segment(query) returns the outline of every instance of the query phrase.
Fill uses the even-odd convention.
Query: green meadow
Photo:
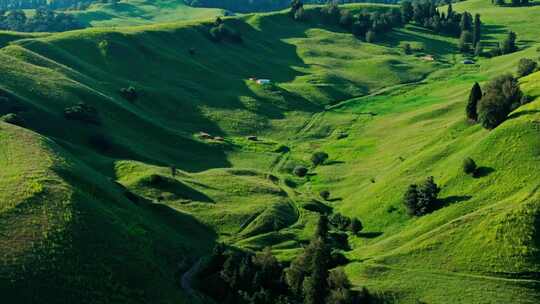
[[[95,28],[54,34],[26,34],[6,32],[0,33],[0,89],[23,109],[24,128],[0,122],[0,289],[8,303],[54,302],[62,291],[68,304],[86,298],[91,303],[204,303],[179,287],[180,275],[202,257],[209,255],[218,241],[255,252],[269,246],[280,261],[291,261],[313,234],[318,217],[317,208],[327,208],[362,220],[364,228],[358,236],[349,235],[350,250],[344,253],[351,262],[344,268],[356,288],[366,287],[386,303],[538,303],[540,296],[540,105],[540,71],[519,80],[523,91],[537,100],[516,109],[506,122],[490,132],[465,120],[465,106],[473,82],[484,84],[501,73],[515,73],[520,58],[539,58],[540,6],[517,8],[493,6],[489,1],[469,0],[455,5],[456,10],[481,14],[488,44],[502,40],[509,28],[517,33],[520,51],[463,66],[456,39],[412,25],[390,31],[373,43],[365,43],[342,29],[315,21],[295,22],[285,11],[223,18],[226,24],[242,34],[243,43],[212,42],[207,32],[219,10],[190,8],[175,2],[121,2],[116,6],[97,4],[77,16]],[[409,217],[402,202],[407,186],[432,175],[441,189],[442,208],[422,217]],[[98,110],[99,125],[64,118],[63,110],[82,101]],[[482,170],[476,179],[463,173],[462,161],[471,156]],[[356,11],[388,10],[388,5],[354,4],[341,6]],[[330,157],[326,163],[314,168],[309,162],[314,151],[325,151]],[[121,97],[120,88],[134,86],[140,96],[133,102]],[[290,171],[299,164],[311,169],[307,177],[299,178]],[[262,86],[249,78],[271,79],[271,84]],[[403,54],[402,45],[410,43],[414,54]],[[321,200],[319,191],[330,191],[330,200]],[[3,104],[2,114],[13,105]],[[199,136],[207,132],[214,140]],[[430,54],[435,61],[422,59]]]

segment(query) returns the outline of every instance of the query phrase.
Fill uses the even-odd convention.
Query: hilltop
[[[372,44],[362,41],[343,29],[314,19],[297,23],[285,11],[223,18],[226,25],[241,35],[242,42],[214,42],[209,34],[213,19],[111,29],[97,28],[54,34],[29,35],[2,33],[0,87],[5,97],[2,115],[19,106],[23,127],[0,122],[2,154],[0,222],[2,261],[0,288],[11,302],[31,302],[37,298],[45,302],[65,303],[82,298],[94,303],[145,303],[157,299],[165,303],[201,301],[184,288],[183,275],[219,242],[252,251],[269,246],[280,261],[289,262],[312,236],[320,207],[361,219],[365,229],[357,236],[349,235],[346,271],[356,287],[364,286],[381,298],[400,303],[535,303],[539,298],[540,244],[538,232],[539,204],[539,99],[517,109],[505,123],[490,132],[465,120],[464,108],[473,82],[484,83],[503,72],[515,72],[519,59],[539,57],[534,15],[538,7],[517,8],[493,7],[485,1],[471,0],[455,5],[457,10],[482,14],[487,42],[501,41],[508,29],[515,31],[521,42],[518,52],[493,58],[479,58],[475,64],[464,65],[454,37],[439,35],[413,24],[391,30]],[[409,217],[401,201],[408,185],[432,175],[440,186],[444,207],[422,217]],[[91,120],[66,119],[65,110],[82,102],[96,110]],[[538,72],[519,80],[525,93],[536,99],[540,90]],[[465,157],[473,157],[484,171],[477,179],[463,173],[461,165]],[[331,158],[323,166],[309,167],[313,151],[326,151]],[[352,10],[385,11],[395,6],[360,4],[344,6]],[[290,170],[299,164],[311,169],[309,177],[295,177]],[[271,79],[272,85],[260,85],[249,78]],[[125,98],[129,86],[136,90],[136,99]],[[403,54],[403,44],[411,44],[414,54]],[[322,189],[330,192],[330,201],[319,198]],[[30,283],[36,293],[26,292]]]

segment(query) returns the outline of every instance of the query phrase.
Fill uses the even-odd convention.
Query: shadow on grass
[[[433,210],[435,211],[439,209],[443,208],[452,204],[461,202],[466,201],[472,198],[472,196],[466,195],[457,195],[455,196],[451,196],[444,198],[438,200],[437,203],[436,208]]]
[[[509,116],[508,115],[508,119],[513,119],[526,115],[528,115],[540,113],[540,110],[524,110],[522,111],[521,111],[514,113]]]
[[[357,235],[358,237],[372,239],[380,236],[384,233],[382,232],[359,232]]]
[[[474,178],[479,178],[484,177],[489,175],[496,170],[490,167],[478,167],[474,175]]]
[[[330,160],[332,161],[328,161],[324,163],[324,165],[328,165],[341,164],[345,163],[344,161],[334,160]]]
[[[343,199],[338,197],[336,198],[330,198],[326,200],[330,202],[335,202],[342,201]]]

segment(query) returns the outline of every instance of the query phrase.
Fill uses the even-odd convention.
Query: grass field
[[[82,11],[76,11],[73,13],[80,22],[85,25],[95,27],[105,27],[128,26],[144,25],[156,23],[170,22],[184,20],[211,18],[224,14],[222,9],[204,8],[194,8],[187,5],[182,1],[164,0],[125,0],[114,4],[92,4],[90,8]]]
[[[0,289],[14,303],[32,302],[37,296],[44,302],[70,303],[74,298],[92,298],[95,303],[146,303],[157,298],[164,303],[196,303],[179,289],[178,276],[219,241],[255,251],[270,245],[280,260],[289,261],[313,232],[320,201],[319,190],[330,190],[331,200],[323,203],[346,215],[359,217],[366,228],[358,237],[350,236],[349,264],[345,269],[356,286],[364,286],[390,303],[537,303],[540,298],[539,174],[540,160],[540,99],[516,110],[509,120],[491,132],[465,121],[464,108],[470,88],[475,81],[483,83],[502,73],[515,71],[519,58],[537,58],[539,41],[533,16],[538,6],[519,9],[493,7],[485,1],[470,0],[455,6],[482,15],[489,41],[501,40],[506,29],[513,29],[524,41],[519,52],[462,66],[456,39],[435,34],[413,25],[391,31],[374,44],[364,43],[339,28],[312,21],[297,23],[281,12],[226,18],[226,23],[242,34],[243,44],[211,42],[207,35],[210,21],[188,21],[114,29],[102,28],[36,36],[2,33],[0,55],[0,88],[24,109],[25,129],[1,122],[0,219],[1,250]],[[406,186],[432,175],[441,187],[442,208],[418,219],[407,216],[401,202]],[[82,101],[97,108],[99,125],[64,119],[62,109]],[[319,149],[331,155],[327,164],[314,168],[307,178],[295,178],[289,171],[297,164],[309,165],[309,156]],[[534,97],[540,96],[540,72],[521,79],[523,91]],[[472,156],[482,168],[480,177],[473,178],[461,172],[463,158]],[[137,89],[140,97],[132,103],[122,98],[118,90],[131,85]],[[102,25],[132,25],[138,21],[111,18]],[[389,6],[349,5],[351,9],[385,10]],[[412,55],[403,55],[401,44],[410,43],[417,51]],[[248,78],[270,78],[273,84],[260,86]],[[200,131],[224,138],[219,140],[201,139]],[[421,60],[423,55],[434,55],[434,63]],[[30,281],[34,291],[20,295]],[[95,144],[96,135],[107,143],[105,147]],[[179,19],[170,15],[150,22]],[[62,285],[66,300],[56,298]],[[247,140],[246,136],[258,136],[258,141]],[[171,165],[179,170],[172,176]]]

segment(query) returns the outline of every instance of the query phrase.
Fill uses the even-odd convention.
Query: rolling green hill
[[[318,209],[327,205],[344,214],[361,218],[365,228],[361,234],[349,237],[347,272],[356,287],[367,286],[371,292],[391,303],[537,303],[540,297],[539,175],[540,157],[540,99],[517,109],[506,122],[491,132],[465,121],[464,109],[470,88],[475,81],[483,83],[502,73],[515,71],[519,58],[538,58],[536,29],[526,15],[532,16],[537,8],[495,8],[485,1],[471,0],[455,6],[482,14],[489,41],[501,40],[506,29],[513,29],[523,41],[519,52],[462,66],[456,40],[410,25],[389,32],[375,44],[362,42],[340,28],[312,21],[295,22],[284,12],[248,15],[225,19],[225,24],[242,34],[243,43],[212,42],[208,34],[212,21],[189,21],[113,29],[97,28],[56,34],[28,35],[2,33],[0,88],[4,97],[0,115],[8,114],[15,106],[24,120],[24,128],[0,122],[1,159],[0,182],[0,246],[1,250],[0,289],[8,303],[73,303],[77,298],[89,303],[203,303],[183,288],[182,275],[219,241],[255,251],[270,245],[280,260],[289,261],[313,234]],[[401,201],[408,185],[432,175],[441,188],[443,208],[419,218],[408,217]],[[331,158],[305,178],[294,177],[289,171],[298,164],[308,165],[312,152],[325,150]],[[64,109],[83,101],[97,110],[97,123],[65,119]],[[540,91],[540,72],[521,79],[523,91],[536,98]],[[464,157],[473,157],[482,169],[478,179],[463,174],[461,165]],[[131,102],[121,96],[120,88],[135,87],[139,97]],[[352,10],[387,10],[389,5],[349,5]],[[400,46],[410,42],[416,53],[404,56]],[[332,199],[321,204],[318,192],[329,189]],[[272,79],[272,85],[259,85],[249,77]],[[435,61],[423,60],[423,55],[434,55]],[[111,19],[112,24],[133,24]],[[215,137],[207,140],[200,132]]]
[[[183,1],[165,0],[125,0],[114,4],[112,3],[105,4],[99,3],[92,4],[88,9],[73,12],[79,22],[84,25],[95,27],[132,26],[139,25],[144,25],[162,22],[168,22],[215,17],[223,14],[223,9],[205,8],[194,8],[186,5]]]

